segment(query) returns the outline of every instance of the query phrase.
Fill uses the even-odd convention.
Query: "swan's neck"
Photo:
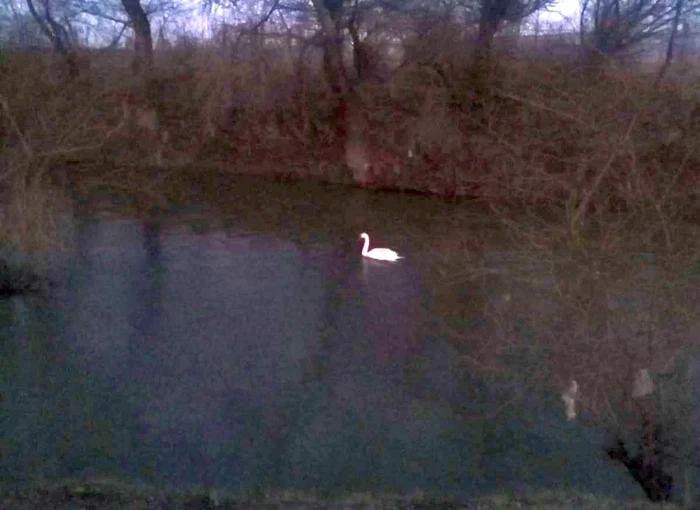
[[[369,236],[364,236],[364,246],[362,251],[362,255],[365,256],[368,254],[369,242]]]

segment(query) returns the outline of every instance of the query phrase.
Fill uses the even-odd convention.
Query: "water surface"
[[[519,376],[517,358],[510,373],[477,373],[464,364],[453,342],[436,329],[429,313],[435,300],[430,279],[438,256],[435,247],[449,239],[450,224],[411,228],[410,220],[398,230],[376,222],[377,198],[334,200],[322,207],[343,211],[324,223],[312,214],[319,206],[296,198],[308,222],[283,210],[273,193],[269,201],[222,215],[200,210],[136,220],[82,213],[72,218],[66,251],[56,255],[52,270],[56,283],[44,298],[17,297],[0,302],[3,405],[1,475],[6,480],[24,481],[76,476],[115,476],[123,479],[181,486],[202,485],[234,490],[284,489],[344,491],[428,491],[456,495],[508,490],[572,489],[616,496],[639,496],[639,489],[602,455],[603,433],[593,426],[565,420],[562,403],[550,388],[528,386]],[[357,235],[368,222],[378,238],[407,257],[395,264],[361,260]],[[464,290],[464,301],[504,303],[502,284]],[[416,215],[416,198],[408,198],[404,218]],[[424,218],[445,213],[431,202],[423,212]],[[533,341],[527,327],[514,328],[522,342]],[[477,333],[483,316],[466,317]],[[398,241],[414,238],[425,242],[397,246]]]

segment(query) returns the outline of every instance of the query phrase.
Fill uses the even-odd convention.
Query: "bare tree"
[[[519,23],[524,19],[552,2],[552,0],[478,0],[478,27],[474,57],[475,69],[479,77],[477,84],[488,86],[488,78],[492,65],[492,49],[495,36],[506,24],[514,24]]]
[[[45,45],[47,41],[41,30],[35,20],[29,12],[21,6],[25,4],[24,0],[5,0],[0,3],[0,44],[4,46],[33,47],[39,47]]]
[[[63,57],[68,69],[69,74],[72,78],[78,76],[79,70],[73,49],[73,43],[74,39],[71,36],[72,30],[70,26],[70,17],[64,14],[61,19],[56,16],[57,11],[62,7],[68,11],[70,7],[69,2],[53,2],[50,0],[26,0],[27,6],[33,18],[36,22],[44,36],[49,40],[55,52]]]
[[[135,27],[131,16],[121,0],[70,0],[74,10],[80,14],[83,30],[90,41],[91,46],[109,47],[113,48],[118,45],[127,29]],[[169,17],[181,14],[187,10],[178,0],[150,0],[142,2],[138,2],[146,16],[151,28]],[[143,62],[143,54],[140,58]]]
[[[697,0],[681,2],[677,0],[584,0],[581,11],[580,26],[583,40],[588,44],[589,60],[593,63],[603,61],[608,58],[617,56],[636,46],[643,41],[666,36],[675,32],[674,26],[677,26],[682,15],[696,9],[699,5]]]

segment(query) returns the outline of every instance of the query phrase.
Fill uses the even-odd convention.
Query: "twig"
[[[659,217],[661,221],[661,225],[663,230],[667,250],[670,254],[672,251],[672,247],[671,238],[667,223],[660,204],[655,204],[655,208]]]
[[[636,121],[637,117],[636,113],[630,122],[623,138],[615,147],[605,164],[599,171],[590,187],[585,192],[580,203],[574,213],[571,223],[571,227],[578,228],[582,219],[582,217],[585,213],[592,198],[599,188],[602,181],[609,171],[615,158],[616,158],[620,148],[624,140],[628,140],[632,129]]]
[[[694,152],[694,148],[692,146],[684,155],[682,160],[672,178],[666,187],[662,195],[658,205],[659,207],[663,207],[669,194],[676,183],[680,175],[684,169],[686,164]]]
[[[570,114],[547,106],[541,103],[503,91],[497,91],[498,95],[527,105],[533,108],[551,113],[561,118],[568,120],[585,127],[595,133],[599,133],[601,129],[584,121]]]
[[[0,94],[0,103],[2,106],[5,114],[9,120],[11,125],[19,139],[23,147],[24,151],[28,158],[33,158],[33,152],[30,146],[19,127],[14,117],[11,112],[8,104],[4,96]]]

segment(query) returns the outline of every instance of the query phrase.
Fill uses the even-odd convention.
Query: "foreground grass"
[[[273,492],[238,495],[225,495],[212,491],[194,489],[186,492],[167,491],[145,486],[132,485],[113,480],[95,480],[91,481],[70,481],[49,485],[18,489],[3,488],[0,498],[0,508],[9,510],[60,509],[161,510],[231,509],[254,508],[278,509],[460,509],[500,510],[513,508],[599,510],[613,509],[644,510],[658,507],[644,501],[626,502],[589,495],[560,492],[543,492],[527,496],[501,494],[461,499],[440,497],[420,492],[407,495],[356,493],[348,493],[341,496],[331,496],[310,492]],[[674,504],[663,508],[677,508]]]

